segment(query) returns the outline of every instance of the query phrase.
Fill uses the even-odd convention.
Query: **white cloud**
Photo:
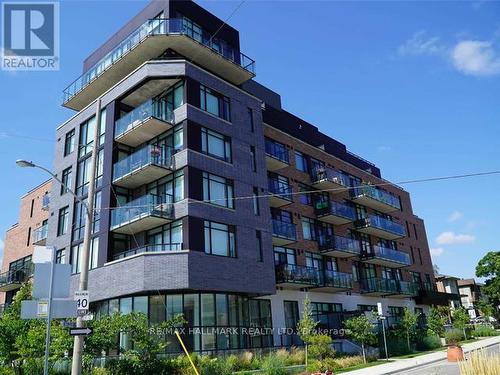
[[[459,220],[463,218],[464,216],[464,214],[462,212],[455,210],[450,215],[448,219],[449,222],[454,222]]]
[[[439,37],[429,37],[424,29],[416,32],[407,40],[399,47],[398,52],[401,56],[422,55],[436,55],[444,53],[445,47],[441,43]]]
[[[472,235],[466,234],[456,234],[455,232],[449,231],[448,232],[444,232],[437,236],[436,241],[437,245],[446,245],[461,244],[473,242],[476,238]]]
[[[387,152],[391,150],[391,147],[390,146],[380,145],[382,146],[378,146],[377,149],[380,152]]]
[[[495,75],[500,73],[500,53],[496,51],[492,43],[487,41],[471,40],[467,40],[457,43],[452,52],[452,61],[455,68],[463,73],[470,75],[481,76]]]
[[[444,250],[444,248],[440,247],[436,247],[438,248],[430,248],[430,252],[431,256],[436,257],[441,256],[443,254]]]

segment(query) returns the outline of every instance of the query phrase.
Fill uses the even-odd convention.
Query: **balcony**
[[[404,227],[400,224],[392,221],[383,217],[376,215],[369,215],[367,218],[361,219],[355,222],[355,225],[358,231],[368,234],[376,236],[380,238],[391,240],[395,240],[400,238],[405,237],[406,233]]]
[[[368,294],[378,296],[389,296],[403,298],[416,296],[418,293],[418,285],[415,283],[401,280],[378,278],[370,278],[366,279],[360,279],[361,292],[364,294]]]
[[[309,267],[285,264],[275,266],[276,278],[276,284],[282,288],[299,289],[306,287],[313,287],[321,285],[321,271],[315,268]]]
[[[336,292],[344,290],[352,289],[352,285],[353,281],[352,274],[335,271],[329,270],[324,270],[323,274],[321,286],[315,289],[315,291],[328,292]]]
[[[286,182],[273,178],[268,178],[269,195],[269,202],[271,207],[278,208],[289,204],[293,202],[292,199],[292,187]]]
[[[116,233],[128,234],[132,234],[148,230],[169,222],[173,220],[174,213],[173,210],[172,195],[164,195],[160,196],[149,194],[132,201],[122,206],[111,209],[111,226],[110,230]]]
[[[326,201],[324,202],[315,202],[315,209],[318,220],[332,224],[337,225],[341,225],[356,221],[356,211],[353,206],[335,201]]]
[[[234,84],[239,85],[255,76],[255,61],[242,53],[236,54],[232,51],[221,51],[220,45],[209,36],[195,34],[184,25],[183,19],[156,19],[148,20],[134,31],[95,65],[72,83],[64,91],[64,106],[79,111],[85,107],[145,62],[159,57],[164,51],[171,49],[197,64],[213,72]]]
[[[115,163],[113,169],[113,184],[125,188],[132,189],[159,179],[171,173],[173,169],[173,162],[172,151],[170,148],[166,148],[150,145],[148,145],[125,158]]]
[[[400,267],[405,267],[411,265],[410,255],[404,252],[380,246],[373,246],[371,253],[364,255],[362,260],[368,263],[395,268]]]
[[[24,266],[24,267],[2,273],[0,273],[0,292],[7,292],[18,289],[22,286],[22,284],[28,280],[31,276],[33,271],[32,264],[28,264]]]
[[[268,171],[274,171],[282,169],[289,166],[289,153],[285,145],[277,142],[272,141],[269,139],[265,139],[266,163]]]
[[[332,168],[326,167],[316,167],[312,172],[311,178],[313,186],[318,189],[322,189],[339,190],[338,192],[342,191],[350,186],[349,177],[345,174]]]
[[[339,258],[346,258],[359,256],[361,251],[360,242],[357,240],[345,237],[333,235],[320,235],[318,238],[319,249],[323,255],[327,255]]]
[[[398,197],[390,193],[380,189],[374,186],[366,185],[360,185],[351,191],[351,199],[357,203],[371,208],[375,210],[380,212],[387,213],[393,212],[401,209],[401,205],[400,201]]]
[[[115,122],[115,140],[120,143],[125,144],[131,147],[136,147],[152,139],[173,127],[174,117],[172,111],[167,111],[164,105],[158,101],[148,100]]]
[[[272,219],[272,244],[276,246],[284,246],[296,242],[296,228],[295,224],[291,223],[284,222],[276,219]]]
[[[182,250],[182,243],[169,243],[165,244],[161,244],[147,245],[139,247],[129,250],[115,254],[113,256],[112,261],[127,258],[138,254],[156,252],[163,252],[178,251]]]
[[[46,241],[48,234],[48,226],[49,225],[45,224],[33,230],[33,245],[45,246],[46,245]]]

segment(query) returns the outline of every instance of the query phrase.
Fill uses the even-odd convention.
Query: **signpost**
[[[378,302],[377,305],[377,310],[380,321],[381,319],[382,326],[384,343],[386,359],[388,362],[389,356],[388,358],[388,353],[386,337],[385,328],[385,322],[386,318],[387,317],[383,316],[383,312],[382,303]]]

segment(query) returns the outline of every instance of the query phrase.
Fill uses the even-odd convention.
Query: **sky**
[[[318,127],[325,133],[347,145],[348,149],[380,166],[384,178],[394,182],[426,178],[500,170],[500,1],[418,1],[318,1],[196,1],[201,5],[239,30],[243,52],[257,61],[257,81],[281,94],[284,108]],[[47,178],[41,171],[16,168],[15,159],[26,158],[48,167],[52,165],[56,127],[72,116],[72,111],[61,107],[63,89],[81,74],[83,60],[147,3],[143,1],[61,1],[60,70],[55,72],[0,72],[0,170],[5,179],[0,198],[0,234],[17,221],[20,196]],[[434,261],[442,273],[474,278],[475,265],[486,252],[500,249],[500,237],[496,236],[500,213],[500,199],[493,193],[500,184],[500,174],[487,176],[402,185],[411,194],[414,213],[425,220],[429,244]]]

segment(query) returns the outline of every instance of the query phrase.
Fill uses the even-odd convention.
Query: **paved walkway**
[[[395,359],[389,363],[370,367],[358,370],[343,373],[343,375],[384,375],[396,373],[423,365],[441,361],[446,358],[446,351],[440,351],[408,359]],[[478,341],[462,345],[464,352],[468,352],[474,350],[493,345],[500,345],[500,336],[493,337],[487,338]]]

